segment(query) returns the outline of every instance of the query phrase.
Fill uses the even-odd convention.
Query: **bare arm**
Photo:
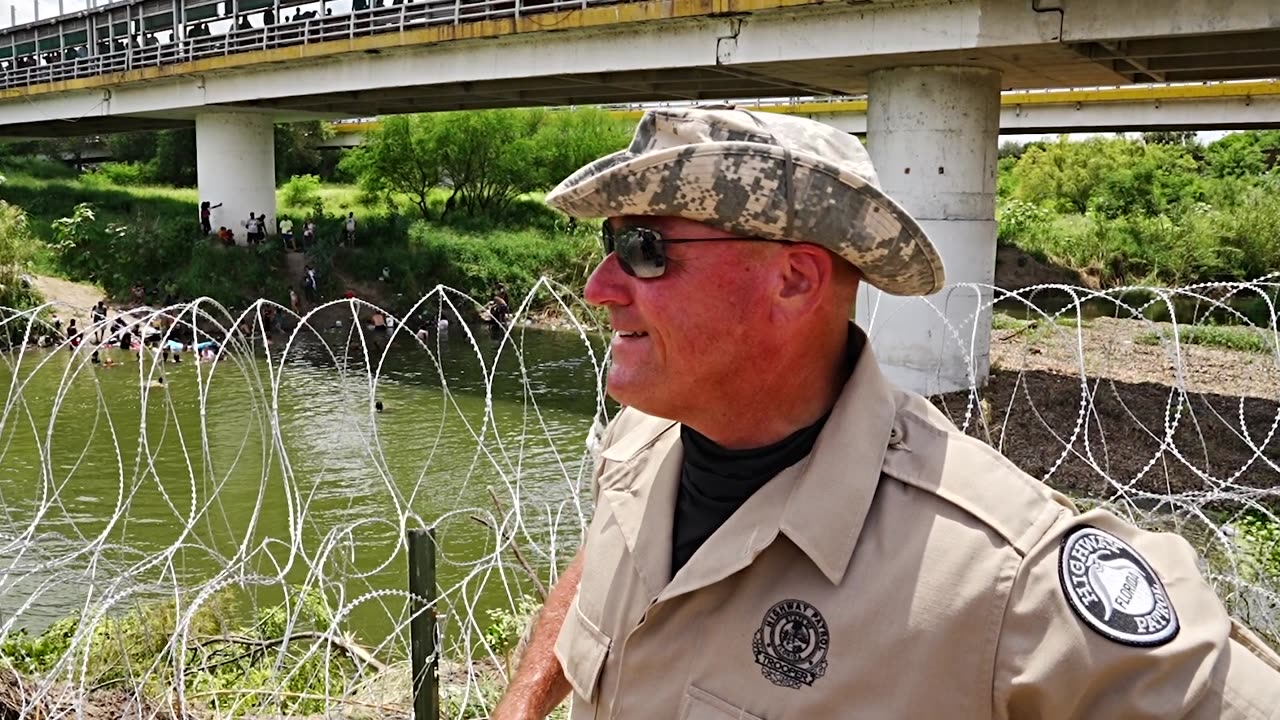
[[[491,716],[491,720],[542,720],[567,696],[571,687],[554,652],[554,647],[561,628],[575,596],[582,576],[584,550],[580,549],[550,593],[535,622],[532,635],[515,675]]]

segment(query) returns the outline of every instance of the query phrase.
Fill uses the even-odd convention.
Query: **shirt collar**
[[[804,552],[832,583],[839,583],[844,576],[876,492],[897,412],[896,392],[883,375],[862,329],[852,326],[862,342],[862,349],[852,374],[839,395],[828,420],[803,466],[782,513],[779,525],[781,531]]]

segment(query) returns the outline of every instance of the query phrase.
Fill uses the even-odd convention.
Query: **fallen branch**
[[[535,586],[541,601],[545,602],[549,592],[521,551],[513,532],[507,539],[517,561],[525,571]],[[500,516],[503,514],[503,508],[494,490],[491,486],[487,490]],[[472,516],[472,518],[496,531],[489,523],[480,518]]]
[[[229,635],[201,638],[196,647],[203,647],[221,642],[243,645],[258,648],[267,648],[300,640],[314,640],[327,642],[331,646],[344,652],[351,657],[372,667],[378,672],[385,672],[388,666],[380,661],[367,650],[353,642],[327,633],[312,631],[305,631],[278,638],[264,640],[240,635]]]

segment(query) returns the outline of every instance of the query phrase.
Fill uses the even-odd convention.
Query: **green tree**
[[[1197,144],[1197,135],[1196,131],[1188,130],[1168,130],[1166,131],[1151,131],[1142,133],[1143,142],[1147,144],[1174,145],[1193,145]]]
[[[430,217],[429,195],[442,181],[441,158],[436,146],[440,116],[430,114],[390,116],[382,119],[380,126],[367,133],[364,144],[346,155],[339,168],[355,177],[365,194],[387,201],[396,193],[406,195],[426,220]]]
[[[1172,211],[1180,203],[1199,200],[1197,178],[1198,165],[1188,146],[1177,144],[1132,145],[1125,154],[1128,159],[1126,163],[1114,167],[1096,185],[1088,201],[1088,207],[1105,217],[1114,218],[1124,215],[1153,216]]]
[[[368,135],[364,145],[348,155],[339,168],[354,175],[367,195],[385,198],[394,192],[408,196],[425,220],[431,218],[430,192],[440,186],[450,190],[441,216],[460,210],[471,215],[502,212],[521,194],[550,188],[582,164],[625,146],[630,133],[601,110],[553,111],[534,109],[503,109],[393,117],[384,119],[380,127]]]
[[[601,108],[583,108],[568,112],[549,113],[535,140],[543,155],[535,168],[543,173],[537,181],[538,189],[549,189],[582,166],[600,157],[623,149],[629,144],[633,131],[632,124],[618,121]]]
[[[195,186],[196,180],[196,144],[194,127],[181,129],[153,131],[142,131],[111,136],[105,140],[106,145],[115,161],[125,163],[138,163],[144,166],[143,178],[150,183],[183,187]]]
[[[274,153],[276,182],[281,183],[294,176],[305,175],[320,175],[324,162],[322,152],[317,145],[332,134],[328,124],[320,121],[278,124],[274,128]]]
[[[1274,166],[1277,156],[1280,152],[1280,131],[1251,131],[1231,133],[1205,147],[1205,160],[1208,172],[1214,177],[1221,178],[1243,177],[1259,175]]]
[[[118,162],[126,162],[147,163],[154,159],[159,131],[139,131],[116,134],[108,136],[105,141],[113,159]]]
[[[1000,143],[998,149],[998,159],[1002,160],[1008,158],[1016,159],[1021,158],[1027,148],[1027,144],[1007,140]]]
[[[1086,212],[1094,191],[1104,179],[1118,168],[1126,166],[1133,157],[1133,143],[1119,138],[1094,137],[1082,142],[1072,142],[1063,134],[1056,143],[1029,147],[1013,169],[1016,186],[1015,196],[1021,200],[1045,205],[1059,212]]]
[[[182,187],[190,187],[196,185],[197,167],[195,128],[191,127],[182,129],[159,131],[156,141],[155,154],[148,164],[152,180],[160,184]]]

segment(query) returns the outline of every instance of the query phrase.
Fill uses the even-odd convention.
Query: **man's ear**
[[[824,291],[833,281],[833,266],[831,256],[817,247],[798,244],[786,249],[779,260],[780,282],[778,288],[780,306],[788,308],[788,314],[799,315],[806,313],[821,301]]]

